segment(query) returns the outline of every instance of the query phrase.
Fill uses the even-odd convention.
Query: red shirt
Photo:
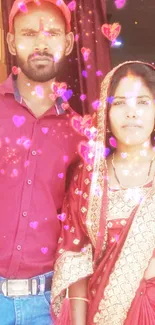
[[[44,114],[40,118],[36,118],[28,107],[23,103],[12,79],[11,75],[0,87],[0,211],[0,276],[8,278],[27,278],[47,272],[52,270],[53,264],[60,228],[60,221],[57,215],[60,213],[65,191],[65,187],[66,171],[68,167],[77,157],[77,145],[80,140],[80,136],[73,130],[70,121],[72,114],[71,112],[65,112],[58,102],[56,106],[52,107]],[[58,99],[62,104],[62,98]]]

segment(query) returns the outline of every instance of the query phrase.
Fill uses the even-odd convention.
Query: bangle
[[[89,300],[85,298],[79,297],[69,297],[70,300],[81,300],[86,302],[89,303]]]

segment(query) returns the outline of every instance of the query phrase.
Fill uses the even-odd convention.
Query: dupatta
[[[130,61],[120,65],[112,70],[103,81],[101,89],[101,104],[95,118],[95,123],[98,132],[95,140],[89,140],[89,159],[82,161],[75,171],[70,187],[65,199],[60,219],[62,223],[62,231],[60,236],[56,258],[52,288],[52,305],[53,313],[56,319],[60,314],[66,289],[73,283],[94,273],[93,279],[98,268],[97,263],[102,256],[106,248],[107,238],[107,223],[106,219],[107,203],[107,177],[105,163],[106,134],[107,112],[107,100],[111,81],[115,73],[122,65],[126,64],[137,63],[142,64],[142,62],[136,61]],[[150,259],[155,245],[155,231],[154,222],[155,198],[154,187],[151,191],[136,208],[131,226],[126,239],[106,285],[104,289],[102,298],[99,302],[93,316],[90,317],[89,324],[106,325],[123,325],[126,318],[137,289]],[[143,231],[144,237],[139,233]]]

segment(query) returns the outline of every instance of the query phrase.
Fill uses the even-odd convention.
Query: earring
[[[107,126],[106,132],[109,133],[111,132]]]

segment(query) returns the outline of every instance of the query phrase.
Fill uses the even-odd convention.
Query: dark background
[[[122,27],[121,35],[117,38],[122,41],[122,47],[118,48],[111,48],[112,65],[114,66],[120,63],[127,60],[142,60],[147,61],[151,63],[155,63],[155,0],[126,0],[126,4],[124,8],[120,9],[116,8],[114,0],[106,0],[108,19],[110,23],[119,22]],[[136,21],[139,24],[135,24]]]

